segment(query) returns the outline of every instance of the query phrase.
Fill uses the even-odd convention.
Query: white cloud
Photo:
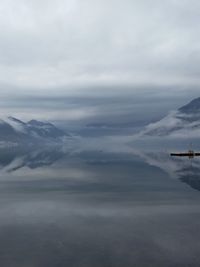
[[[25,87],[30,86],[37,88],[68,85],[64,90],[73,86],[93,84],[139,84],[144,83],[167,84],[199,84],[198,68],[199,64],[199,5],[198,1],[181,1],[168,0],[164,3],[159,1],[121,1],[89,0],[85,1],[75,0],[42,1],[8,0],[2,0],[0,4],[0,36],[1,40],[0,47],[0,82]]]

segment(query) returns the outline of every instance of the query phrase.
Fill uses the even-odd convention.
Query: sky
[[[51,120],[81,120],[96,117],[106,117],[110,114],[113,121],[112,113],[119,114],[119,109],[128,117],[141,111],[141,106],[137,109],[133,102],[142,103],[144,98],[144,106],[155,114],[160,110],[160,116],[164,115],[167,111],[185,103],[198,95],[200,79],[199,73],[200,53],[200,2],[196,0],[168,0],[164,1],[156,0],[83,0],[28,0],[1,0],[0,5],[0,105],[1,116],[15,115],[25,119],[32,117]],[[147,116],[149,120],[156,119],[158,115]],[[131,111],[127,113],[128,106]],[[133,100],[132,105],[129,100]]]

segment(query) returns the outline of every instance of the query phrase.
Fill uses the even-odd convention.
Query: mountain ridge
[[[8,117],[0,120],[0,142],[22,144],[26,143],[30,144],[52,142],[57,142],[61,141],[62,138],[70,136],[69,134],[58,128],[53,124],[49,122],[44,122],[36,120],[31,120],[27,122],[22,121],[17,118],[10,116]]]
[[[192,101],[178,109],[178,111],[186,114],[193,114],[197,112],[199,112],[200,114],[200,97],[193,99]]]
[[[174,111],[169,112],[165,117],[158,121],[150,124],[146,126],[144,130],[139,134],[143,136],[165,137],[163,136],[174,137],[192,137],[192,136],[196,137],[200,136],[200,97],[198,98],[192,100],[192,101],[185,105]]]

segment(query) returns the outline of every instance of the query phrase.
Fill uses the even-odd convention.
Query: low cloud
[[[185,114],[178,111],[171,111],[167,116],[160,120],[154,123],[149,124],[145,129],[145,130],[141,132],[141,136],[144,135],[157,137],[176,138],[198,138],[200,135],[200,114],[196,114],[192,115]]]

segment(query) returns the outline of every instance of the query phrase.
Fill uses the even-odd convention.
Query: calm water
[[[64,267],[68,266],[73,267],[85,266],[89,267],[170,266],[200,266],[200,209],[199,174],[200,160],[176,159],[170,159],[167,153],[159,153],[138,151],[134,153],[105,153],[101,151],[69,153],[58,150],[32,151],[1,151],[0,156],[1,171],[0,180],[0,267],[53,267],[57,266]]]

